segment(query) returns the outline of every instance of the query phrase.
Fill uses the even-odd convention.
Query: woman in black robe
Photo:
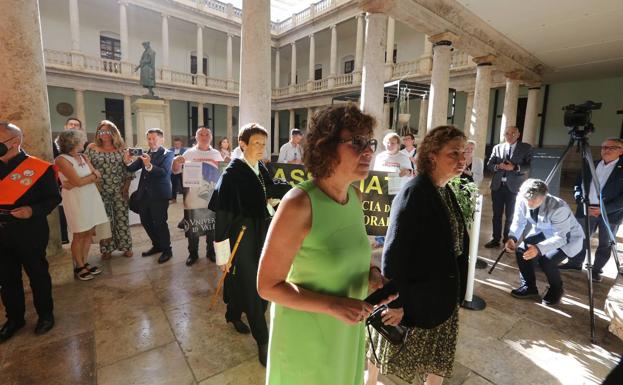
[[[289,184],[274,184],[268,171],[262,162],[268,134],[262,126],[251,122],[240,130],[238,140],[244,154],[243,158],[232,160],[220,178],[216,186],[208,208],[216,213],[215,234],[215,241],[219,242],[228,239],[232,250],[242,226],[246,226],[246,230],[237,250],[230,272],[226,277],[223,296],[227,307],[225,318],[227,322],[231,322],[237,331],[244,334],[249,333],[249,328],[241,320],[242,312],[246,314],[252,334],[258,345],[259,360],[265,367],[268,343],[268,329],[265,318],[267,302],[259,297],[256,287],[256,281],[259,259],[266,235],[274,210],[268,199],[279,199],[290,189]]]

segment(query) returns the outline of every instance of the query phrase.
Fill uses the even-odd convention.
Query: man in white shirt
[[[601,145],[601,160],[595,163],[596,176],[600,184],[602,198],[600,203],[599,196],[592,181],[592,176],[588,167],[584,165],[585,175],[589,176],[588,185],[583,186],[579,178],[574,188],[574,195],[578,204],[576,215],[582,226],[585,226],[585,218],[582,201],[584,193],[588,187],[589,192],[588,196],[589,202],[588,214],[589,218],[589,234],[593,234],[599,228],[599,242],[595,254],[592,277],[594,282],[600,282],[602,271],[610,256],[611,252],[610,240],[606,224],[601,214],[600,204],[603,204],[607,215],[611,231],[616,234],[619,226],[623,221],[623,138],[608,138]],[[559,268],[570,270],[581,270],[586,251],[582,251]]]
[[[278,163],[283,163],[302,164],[302,158],[303,154],[302,147],[300,143],[303,137],[302,133],[298,128],[293,128],[290,133],[290,141],[281,146],[278,159]]]
[[[393,132],[384,135],[383,142],[386,150],[378,154],[375,158],[373,169],[375,171],[383,171],[397,173],[402,177],[412,175],[412,166],[408,156],[400,152],[400,136]]]
[[[403,144],[406,146],[400,152],[407,156],[411,163],[412,169],[415,170],[416,158],[415,159],[416,154],[415,139],[413,134],[409,133],[403,136]]]
[[[223,161],[220,152],[210,146],[212,134],[209,128],[199,127],[195,135],[196,145],[189,149],[182,155],[177,156],[173,161],[172,170],[174,174],[182,174],[184,164],[197,163],[202,163],[202,178],[200,186],[187,188],[184,194],[184,225],[188,242],[189,256],[186,261],[187,266],[193,265],[198,259],[198,251],[199,237],[205,234],[207,245],[207,257],[214,262],[214,213],[209,210],[208,206],[218,175],[218,163]],[[215,178],[208,177],[214,174]]]

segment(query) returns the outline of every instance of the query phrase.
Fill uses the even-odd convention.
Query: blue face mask
[[[16,137],[14,136],[2,142],[0,142],[0,157],[5,155],[8,151],[8,147],[6,144],[6,143]]]

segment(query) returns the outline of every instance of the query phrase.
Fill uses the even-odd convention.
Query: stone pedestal
[[[15,124],[23,130],[24,137],[22,147],[30,154],[52,162],[52,140],[43,54],[38,2],[28,1],[10,0],[3,2],[4,19],[0,26],[0,47],[3,47],[3,59],[0,59],[0,76],[3,80],[3,87],[0,93],[0,120],[7,120]],[[52,281],[55,285],[66,283],[72,280],[73,266],[70,254],[61,248],[60,225],[57,209],[48,216],[50,235],[46,253],[49,261]],[[16,57],[28,59],[26,60],[8,60]]]
[[[171,135],[166,126],[166,108],[165,101],[161,99],[149,99],[139,98],[132,105],[132,107],[136,117],[137,145],[138,147],[147,148],[146,131],[151,128],[159,128],[164,131],[165,140]],[[165,143],[165,147],[170,144]]]

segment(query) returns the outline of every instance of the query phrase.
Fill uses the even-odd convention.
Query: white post
[[[280,87],[280,51],[279,47],[276,48],[275,59],[275,77],[274,81],[275,85],[275,89]]]
[[[518,80],[511,76],[507,76],[506,80],[505,97],[504,96],[503,112],[500,129],[500,143],[505,141],[504,132],[507,127],[516,125],[517,108],[518,102],[519,80]]]
[[[85,108],[84,94],[84,90],[79,89],[75,89],[75,94],[76,116],[82,123],[82,127],[85,132],[87,127]]]
[[[128,147],[134,147],[134,138],[132,118],[132,112],[131,95],[124,95],[124,116],[125,138],[125,142]]]
[[[269,133],[267,140],[265,156],[269,157],[272,139],[271,128],[271,69],[270,0],[243,0],[243,5],[241,39],[241,56],[239,110],[239,119],[240,125],[256,122],[264,127]]]
[[[355,61],[355,66],[354,70],[355,74],[355,84],[361,83],[361,76],[363,53],[364,24],[365,19],[363,14],[358,14],[356,17],[357,22],[356,33],[356,38]]]
[[[475,140],[477,143],[474,156],[483,159],[485,158],[485,150],[487,139],[487,129],[491,81],[492,63],[496,58],[491,55],[483,57],[474,58],[474,62],[478,63],[477,70],[474,97],[472,112],[472,116],[470,120],[470,127],[468,137]]]
[[[383,110],[384,102],[384,56],[386,41],[387,15],[375,13],[367,13],[367,19],[365,37],[365,45],[366,47],[363,58],[363,67],[361,91],[361,109],[368,114],[372,115],[377,120],[377,128],[374,136],[381,144],[383,132],[386,128],[382,127],[384,116]],[[378,147],[377,151],[379,151],[381,146]]]
[[[537,128],[538,106],[538,102],[540,91],[540,86],[533,86],[529,87],[524,127],[522,141],[530,144],[533,146],[537,146]]]
[[[474,295],[474,288],[475,268],[478,255],[478,248],[480,232],[480,224],[481,220],[483,197],[479,193],[476,198],[476,205],[473,219],[474,219],[470,232],[470,240],[468,270],[466,284],[466,290],[463,307],[473,310],[483,310],[486,306],[485,301]]]
[[[296,80],[297,59],[296,56],[296,42],[292,42],[291,45],[291,71],[290,85],[294,85],[297,83]]]
[[[385,80],[391,80],[393,73],[393,54],[395,35],[395,21],[393,17],[388,17],[387,26],[387,41],[386,46],[385,69]]]
[[[197,85],[205,86],[203,71],[203,27],[198,24],[197,27],[196,48],[197,78]]]
[[[450,33],[444,33],[430,37],[433,44],[433,63],[428,111],[427,124],[427,132],[438,126],[447,124],[448,94],[450,69],[452,49],[452,39],[455,40],[456,36]]]
[[[314,35],[312,32],[309,36],[309,42],[310,46],[309,53],[309,64],[308,91],[313,91],[313,86],[315,78],[315,40]]]
[[[279,127],[280,123],[279,112],[277,109],[275,112],[274,110],[274,122],[273,141],[274,145],[273,150],[273,155],[278,155],[279,153],[279,140],[280,132]]]
[[[232,38],[233,40],[233,35],[227,32],[226,53],[227,78],[228,84],[228,89],[233,89],[233,49],[232,44],[233,46]]]
[[[204,107],[203,103],[197,103],[197,123],[198,127],[200,127],[204,126]]]
[[[290,109],[289,112],[289,130],[292,130],[294,127],[295,129],[295,111],[294,109]]]
[[[328,82],[328,88],[333,88],[335,84],[335,78],[337,74],[337,32],[336,25],[331,25],[331,32],[330,55],[330,76]]]
[[[78,0],[69,0],[69,12],[70,22],[71,48],[73,52],[80,52],[80,30],[79,15]]]

